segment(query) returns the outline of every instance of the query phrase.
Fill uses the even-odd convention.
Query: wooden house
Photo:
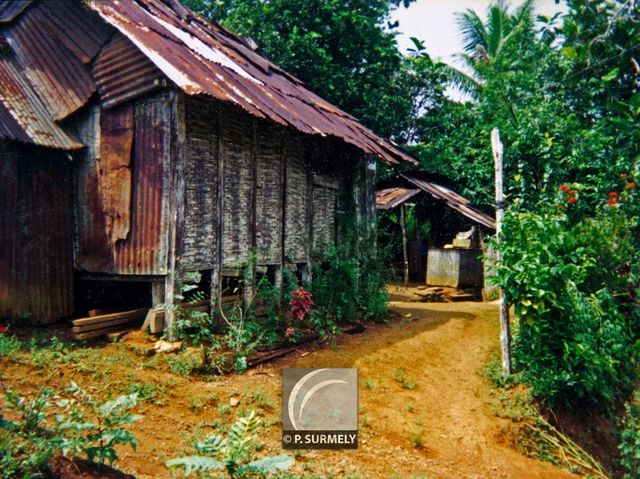
[[[312,263],[340,238],[340,225],[372,226],[375,213],[375,157],[389,164],[415,160],[373,134],[352,117],[306,89],[304,84],[259,55],[243,40],[194,14],[175,0],[126,0],[112,1],[59,0],[0,1],[0,60],[11,65],[20,81],[0,82],[0,136],[28,155],[8,162],[13,146],[0,152],[0,181],[10,183],[20,165],[33,188],[49,191],[20,206],[6,194],[0,193],[2,212],[21,218],[40,210],[45,217],[48,231],[60,236],[50,247],[62,256],[57,263],[62,272],[76,270],[76,284],[92,281],[149,285],[148,305],[173,303],[176,278],[186,272],[203,271],[213,303],[218,299],[226,282],[252,261],[278,281],[285,267],[306,275]],[[19,267],[5,258],[40,246],[36,237],[18,237],[19,228],[0,230],[0,314],[15,314],[20,299],[9,291],[17,268],[34,274],[32,285],[43,298],[55,292],[34,272],[51,264],[45,256],[25,259]],[[46,122],[50,135],[64,137],[64,141],[42,145],[28,132],[41,129],[34,121]],[[11,136],[11,119],[27,108],[38,109],[38,115],[24,115],[15,135]],[[72,313],[68,307],[41,317],[36,309],[32,314],[46,322]],[[64,218],[43,212],[54,199]],[[70,298],[74,283],[65,280],[56,285]],[[12,103],[13,89],[20,92],[20,104]],[[28,152],[38,150],[38,161],[31,161]],[[39,177],[45,177],[49,184],[36,186]]]

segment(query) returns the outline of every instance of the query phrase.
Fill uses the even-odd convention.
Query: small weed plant
[[[258,432],[262,423],[251,410],[246,416],[239,418],[224,437],[214,434],[195,444],[198,455],[177,458],[166,462],[166,466],[171,469],[180,468],[187,477],[195,472],[204,477],[210,477],[213,472],[218,471],[233,479],[239,479],[256,474],[264,476],[286,470],[293,465],[294,460],[291,456],[281,455],[255,459],[254,454],[257,448]]]

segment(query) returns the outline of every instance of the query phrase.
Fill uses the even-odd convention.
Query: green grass
[[[12,359],[16,358],[21,349],[22,345],[19,339],[13,336],[8,335],[0,332],[0,357],[4,357]]]
[[[253,398],[257,405],[258,405],[264,409],[273,410],[274,406],[273,400],[271,398],[264,390],[256,389],[253,394]]]
[[[163,385],[146,382],[132,382],[125,390],[125,394],[137,394],[140,401],[149,402],[158,405],[164,405],[168,402],[166,397],[167,393],[166,389]]]
[[[394,380],[400,384],[402,388],[410,390],[415,390],[418,384],[408,378],[407,377],[405,371],[401,368],[397,368],[393,370],[392,377]]]

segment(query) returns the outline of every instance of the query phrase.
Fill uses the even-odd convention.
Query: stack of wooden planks
[[[414,292],[414,297],[416,301],[423,302],[446,302],[445,289],[440,287],[419,287]]]
[[[73,326],[72,331],[76,339],[81,340],[93,338],[112,333],[133,329],[139,326],[146,316],[149,308],[140,308],[132,310],[121,312],[106,314],[100,314],[84,318],[76,319],[72,321]]]

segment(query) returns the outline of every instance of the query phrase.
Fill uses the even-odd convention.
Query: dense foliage
[[[496,278],[513,304],[519,321],[514,346],[515,365],[532,386],[535,395],[550,403],[564,402],[573,404],[592,401],[607,405],[630,393],[635,375],[636,359],[635,341],[638,335],[637,317],[625,314],[631,280],[628,265],[634,254],[632,236],[638,222],[628,220],[623,212],[614,207],[608,206],[594,217],[573,222],[574,212],[558,211],[555,207],[537,213],[525,212],[508,214],[504,226],[502,251],[503,257]]]

